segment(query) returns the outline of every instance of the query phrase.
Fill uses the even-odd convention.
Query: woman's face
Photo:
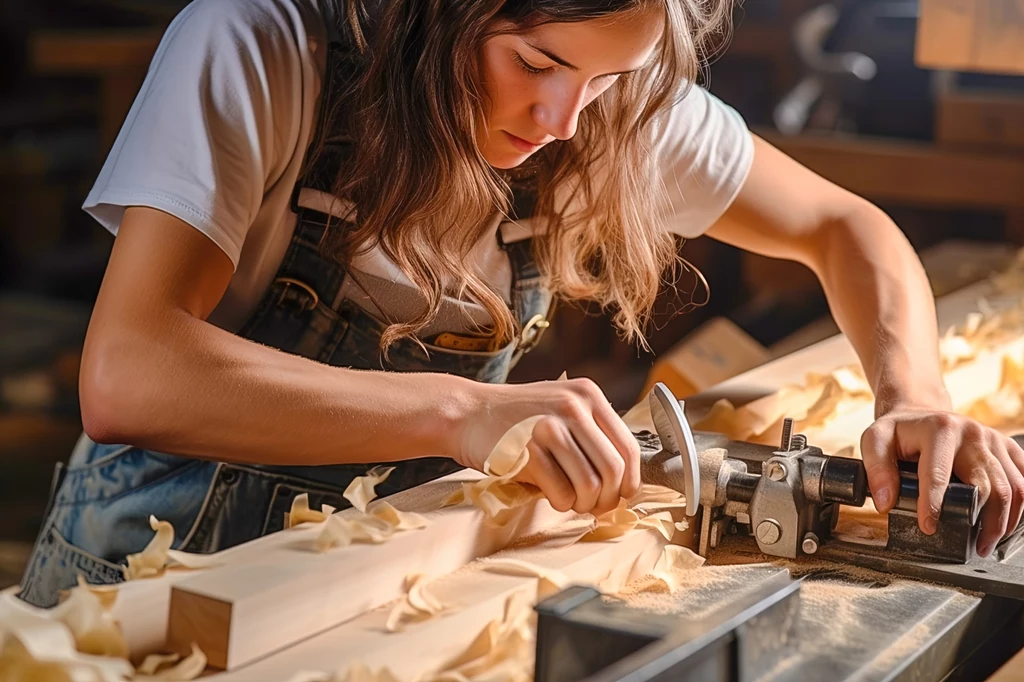
[[[486,122],[477,131],[477,143],[486,160],[494,168],[505,169],[517,166],[548,142],[569,139],[575,134],[580,111],[613,84],[620,74],[638,69],[648,63],[662,33],[664,21],[662,12],[655,8],[581,22],[544,24],[522,34],[502,33],[486,41],[481,50],[480,64],[483,85],[489,104]]]

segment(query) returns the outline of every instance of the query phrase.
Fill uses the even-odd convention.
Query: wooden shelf
[[[773,145],[819,174],[857,194],[873,200],[885,200],[945,208],[968,207],[1017,212],[1024,208],[1024,155],[1018,153],[985,152],[943,148],[930,143],[870,138],[808,135],[789,137],[770,131],[756,131]]]

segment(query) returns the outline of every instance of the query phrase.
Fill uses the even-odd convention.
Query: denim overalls
[[[73,586],[79,573],[91,583],[114,583],[123,579],[121,568],[127,554],[139,552],[153,536],[148,519],[150,515],[173,523],[176,548],[191,552],[211,553],[283,528],[284,515],[297,495],[308,492],[313,508],[325,503],[341,509],[349,505],[341,494],[353,478],[364,474],[372,465],[338,465],[315,467],[243,465],[181,457],[125,445],[98,445],[83,434],[57,487],[22,583],[22,599],[46,608],[55,604],[60,590]],[[529,240],[501,245],[509,257],[512,271],[511,309],[523,330],[517,339],[493,352],[456,351],[427,345],[430,357],[412,340],[402,339],[391,346],[387,364],[378,350],[385,324],[338,294],[346,274],[345,267],[322,256],[319,251],[328,216],[298,205],[299,189],[327,189],[348,149],[344,135],[325,140],[325,152],[297,184],[293,201],[298,223],[276,278],[239,334],[254,341],[334,366],[379,370],[445,372],[492,383],[503,382],[521,354],[535,345],[546,324],[552,301],[532,258]],[[436,458],[404,461],[378,489],[381,497],[460,469],[452,460]],[[350,54],[343,46],[352,42],[334,40],[331,44],[320,111],[330,111],[329,101],[340,91],[331,76],[340,72],[335,65]],[[521,220],[532,210],[532,191],[514,191],[514,214]],[[331,217],[331,229],[344,229],[344,221]],[[301,459],[301,451],[281,455]]]

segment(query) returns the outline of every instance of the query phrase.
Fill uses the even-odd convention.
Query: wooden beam
[[[920,15],[916,47],[916,62],[923,68],[1017,74],[1024,73],[1024,13],[1018,0],[920,0]]]
[[[467,470],[388,498],[397,509],[423,513],[428,521],[426,528],[400,532],[382,544],[356,544],[319,554],[312,549],[312,541],[317,529],[300,526],[247,544],[259,546],[259,553],[246,552],[255,559],[243,562],[235,555],[227,565],[206,570],[172,585],[167,639],[172,648],[186,654],[195,641],[207,655],[211,666],[232,670],[400,597],[406,575],[417,572],[430,576],[451,573],[477,558],[494,553],[515,540],[575,517],[572,513],[558,513],[542,498],[518,508],[512,518],[500,525],[489,523],[481,510],[469,504],[438,508],[465,481],[479,479],[479,474]],[[351,517],[359,512],[350,509],[339,513]]]
[[[989,153],[941,148],[929,143],[885,140],[874,138],[805,135],[789,137],[768,131],[757,131],[769,142],[815,172],[857,194],[873,200],[884,200],[940,207],[969,207],[1005,209],[1024,207],[1024,158],[1018,153]]]
[[[467,647],[488,622],[501,616],[505,603],[516,593],[533,603],[537,587],[537,579],[498,574],[484,570],[486,559],[468,566],[466,570],[438,579],[429,587],[440,603],[450,605],[452,609],[426,621],[410,625],[400,632],[387,633],[385,626],[390,610],[388,606],[368,613],[244,668],[211,676],[209,682],[282,682],[301,670],[343,673],[353,663],[361,663],[374,670],[387,666],[400,682],[412,682],[437,669]],[[562,574],[572,584],[610,583],[620,585],[643,576],[654,568],[667,542],[659,533],[648,529],[635,529],[622,537],[602,542],[590,542],[555,548],[536,547],[504,552],[499,557],[521,560]]]

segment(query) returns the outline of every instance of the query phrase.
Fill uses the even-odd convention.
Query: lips
[[[543,145],[540,143],[535,143],[512,134],[506,131],[502,131],[506,135],[513,146],[522,151],[527,152],[534,151]]]

